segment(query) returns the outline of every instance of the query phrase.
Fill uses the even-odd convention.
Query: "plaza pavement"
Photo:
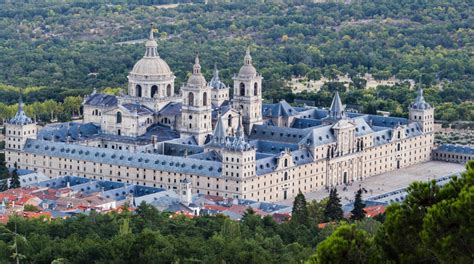
[[[431,161],[393,171],[373,176],[360,181],[355,182],[347,186],[343,185],[337,186],[338,193],[341,198],[341,203],[346,204],[353,200],[356,191],[360,188],[365,188],[368,192],[363,195],[363,199],[371,196],[385,193],[407,187],[411,182],[418,181],[426,181],[444,176],[455,174],[465,171],[465,167],[461,164],[436,161]],[[320,200],[328,196],[329,192],[324,189],[305,194],[307,201],[314,200]],[[292,205],[294,199],[292,198],[278,202],[277,204]],[[347,190],[343,190],[345,186]]]

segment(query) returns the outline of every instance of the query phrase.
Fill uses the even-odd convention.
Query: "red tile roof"
[[[372,206],[364,208],[364,210],[366,213],[367,217],[374,217],[385,212],[385,206],[381,205],[375,205],[377,206]]]

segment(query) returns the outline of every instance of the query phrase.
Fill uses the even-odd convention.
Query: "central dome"
[[[145,44],[146,49],[144,57],[137,62],[134,66],[130,74],[148,76],[169,76],[173,74],[169,66],[164,60],[160,58],[157,49],[157,43],[154,38],[153,33],[153,29],[151,29],[149,37]]]
[[[144,57],[138,61],[134,66],[131,72],[131,74],[151,76],[167,76],[172,75],[172,72],[169,66],[164,60],[159,57]]]

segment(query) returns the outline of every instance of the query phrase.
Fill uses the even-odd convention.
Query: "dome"
[[[204,77],[201,75],[193,75],[195,74],[191,75],[189,79],[188,80],[187,84],[190,86],[197,86],[202,87],[206,85],[206,81]]]
[[[251,57],[249,48],[247,48],[245,57],[244,58],[244,65],[240,68],[239,75],[239,76],[246,77],[251,77],[256,76],[257,72],[255,68],[252,64],[252,57]]]
[[[239,72],[239,76],[254,76],[258,73],[253,65],[245,65],[241,67]]]
[[[206,86],[206,81],[204,77],[201,73],[201,67],[200,65],[198,56],[196,56],[195,61],[195,63],[193,67],[193,73],[189,78],[187,83],[189,87],[190,86],[202,87]]]
[[[130,74],[150,76],[168,76],[173,74],[169,66],[164,60],[159,57],[157,49],[157,43],[154,38],[153,33],[153,29],[151,29],[149,37],[145,44],[146,49],[144,57],[137,62],[134,66]]]
[[[134,66],[130,74],[144,75],[155,76],[172,75],[172,72],[169,66],[164,60],[159,57],[145,57],[141,59],[134,65]]]

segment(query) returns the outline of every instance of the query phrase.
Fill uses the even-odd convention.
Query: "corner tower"
[[[13,167],[15,162],[20,162],[20,156],[27,139],[31,138],[35,139],[37,132],[37,127],[35,122],[29,117],[28,117],[24,111],[24,107],[21,95],[20,93],[20,97],[17,112],[14,117],[9,120],[5,123],[5,147],[6,161],[9,168]]]
[[[211,90],[202,74],[198,56],[196,56],[192,74],[188,80],[186,85],[181,88],[183,100],[182,111],[182,125],[180,130],[181,134],[181,137],[194,136],[198,144],[203,145],[208,134],[212,133],[212,118],[211,114],[212,110],[211,103]]]
[[[429,104],[425,100],[423,94],[423,88],[419,87],[417,96],[414,103],[411,104],[409,108],[409,121],[418,123],[422,129],[423,133],[433,133],[434,127],[434,108]]]
[[[249,48],[247,50],[244,59],[244,65],[241,67],[238,75],[233,77],[234,83],[233,107],[237,110],[242,112],[242,122],[244,127],[245,133],[249,134],[254,124],[262,124],[262,81],[263,77],[257,73],[256,69],[252,64],[252,59]]]

